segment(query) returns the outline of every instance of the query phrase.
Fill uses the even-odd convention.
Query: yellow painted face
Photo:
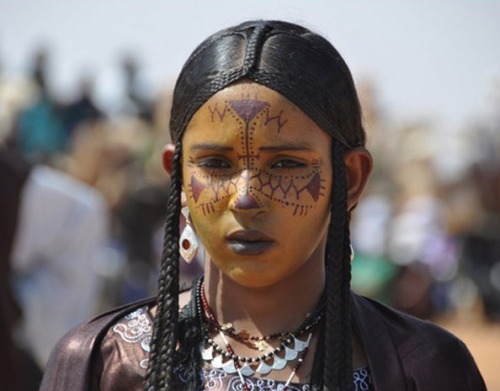
[[[212,96],[195,114],[187,126],[183,139],[183,189],[186,194],[193,224],[213,263],[233,280],[245,286],[262,287],[274,284],[292,275],[308,262],[324,262],[322,256],[329,219],[329,203],[332,184],[331,138],[295,105],[278,93],[268,88],[252,82],[245,82],[230,86]]]

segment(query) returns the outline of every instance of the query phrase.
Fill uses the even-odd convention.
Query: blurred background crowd
[[[19,390],[34,390],[54,343],[70,327],[112,307],[154,294],[163,238],[163,219],[170,182],[161,165],[161,147],[168,142],[168,117],[171,88],[166,86],[159,94],[148,89],[142,78],[141,58],[132,54],[123,55],[115,64],[121,93],[111,103],[103,107],[95,98],[96,80],[91,73],[73,75],[79,88],[63,98],[53,92],[53,60],[49,46],[40,46],[28,56],[24,73],[4,73],[0,60],[0,279],[1,337],[23,363],[25,384]],[[492,87],[492,114],[450,132],[441,130],[427,118],[393,122],[377,93],[376,79],[362,78],[356,80],[362,103],[370,150],[374,156],[375,170],[362,201],[353,213],[351,234],[355,253],[353,264],[353,289],[420,318],[438,320],[458,313],[477,312],[485,322],[500,323],[500,84]],[[186,286],[201,269],[203,258],[189,266],[183,265],[181,281]],[[5,354],[0,368],[8,374],[14,370]]]

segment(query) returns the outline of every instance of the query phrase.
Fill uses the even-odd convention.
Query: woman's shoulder
[[[149,360],[150,345],[153,329],[153,319],[150,313],[150,307],[145,305],[125,314],[114,322],[108,329],[101,343],[99,352],[94,369],[94,382],[99,384],[99,391],[127,389],[131,391],[143,389],[143,380],[146,374]]]
[[[85,323],[78,325],[61,338],[54,348],[49,359],[40,391],[47,391],[57,389],[69,389],[77,391],[90,389],[91,376],[96,365],[102,365],[102,355],[111,344],[115,344],[121,340],[125,344],[130,337],[137,329],[130,325],[131,321],[137,321],[138,311],[145,311],[155,303],[155,299],[147,299],[119,307],[106,312]],[[152,322],[149,316],[147,322]],[[115,335],[119,338],[109,338]],[[140,321],[145,321],[143,316]]]
[[[60,340],[55,349],[61,349],[68,352],[73,352],[78,346],[78,353],[92,349],[97,349],[99,343],[100,345],[103,339],[114,329],[120,329],[126,323],[139,318],[143,320],[147,315],[148,321],[152,321],[148,311],[156,304],[156,298],[148,298],[114,308],[102,313],[85,323],[80,324],[71,330]]]
[[[422,346],[428,343],[435,347],[452,349],[457,348],[461,349],[464,345],[458,338],[448,331],[436,324],[430,321],[418,318],[397,310],[377,301],[365,297],[354,295],[355,311],[357,314],[358,323],[370,323],[377,322],[382,324],[384,329],[391,335],[391,339],[399,345],[408,345],[407,350]]]
[[[398,376],[396,372],[404,373],[404,377],[411,380],[417,390],[486,390],[482,377],[469,350],[461,340],[451,333],[433,322],[416,318],[368,298],[353,295],[355,324],[364,348],[369,358],[370,366],[376,378],[379,369],[386,373],[393,371]],[[385,368],[383,362],[378,360],[383,354],[391,356],[397,360],[392,360],[393,365],[400,368]]]

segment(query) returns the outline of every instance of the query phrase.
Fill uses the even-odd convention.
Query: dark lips
[[[243,231],[244,230],[233,233],[227,237],[228,247],[236,253],[242,255],[257,255],[263,253],[274,245],[274,241],[266,235],[261,232],[253,230],[249,230]]]

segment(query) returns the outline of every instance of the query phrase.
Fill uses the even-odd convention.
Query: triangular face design
[[[245,194],[238,198],[238,199],[235,205],[235,208],[243,210],[258,209],[261,207],[261,206],[255,197],[247,192]]]
[[[310,182],[305,187],[312,197],[315,202],[319,199],[321,186],[321,178],[319,174],[320,173],[316,173]]]
[[[236,112],[239,117],[245,121],[245,123],[249,123],[256,115],[269,106],[267,102],[251,99],[244,99],[242,100],[232,100],[228,102],[232,109]]]

